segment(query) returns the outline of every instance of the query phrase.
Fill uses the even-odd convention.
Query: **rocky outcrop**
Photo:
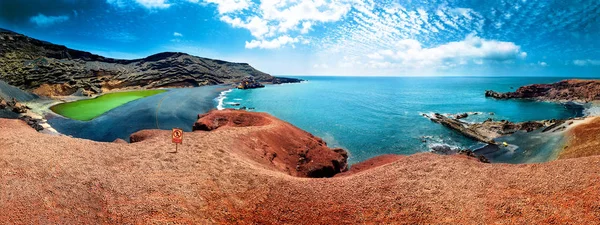
[[[468,124],[457,119],[450,118],[442,115],[438,113],[435,113],[434,116],[429,118],[433,122],[439,123],[453,130],[457,131],[465,136],[473,139],[478,141],[490,144],[494,144],[495,142],[489,134],[485,134],[469,126]]]
[[[193,126],[192,130],[197,131],[207,131],[211,132],[225,129],[240,128],[246,128],[251,134],[240,136],[237,139],[229,141],[243,145],[238,149],[253,149],[245,154],[256,156],[257,151],[261,157],[253,157],[259,162],[263,162],[267,161],[278,169],[293,176],[306,177],[331,177],[339,173],[347,170],[347,161],[348,155],[346,151],[342,149],[330,149],[323,140],[308,133],[288,123],[279,120],[265,113],[250,112],[242,110],[225,109],[227,110],[214,110],[198,116],[198,120]]]
[[[41,124],[43,123],[43,120],[39,119],[31,118],[33,117],[25,115],[20,117],[19,118],[19,119],[24,121],[28,125],[34,129],[39,132],[40,131],[44,130],[44,128]]]
[[[506,135],[512,134],[518,131],[523,131],[530,132],[538,129],[543,128],[542,132],[553,131],[564,129],[562,126],[566,120],[553,120],[531,121],[515,123],[505,120],[495,121],[490,118],[481,123],[467,123],[460,120],[442,115],[436,112],[433,116],[424,115],[432,121],[443,125],[464,135],[465,136],[484,143],[495,144],[493,139]]]
[[[570,80],[565,80],[551,84],[534,84],[521,87],[514,92],[501,93],[490,90],[485,91],[485,96],[500,99],[530,99],[552,101],[564,101],[587,102],[598,100],[600,100],[600,80],[590,80],[572,79]]]
[[[251,89],[260,88],[264,88],[264,85],[259,82],[252,77],[245,77],[239,84],[237,87],[239,89]]]
[[[75,93],[96,94],[110,89],[177,87],[187,87],[231,83],[236,83],[245,77],[249,76],[260,82],[271,83],[300,82],[300,79],[286,78],[278,78],[262,72],[245,63],[236,63],[193,56],[178,52],[163,52],[142,59],[126,60],[107,58],[87,52],[70,49],[66,47],[38,40],[6,30],[0,29],[0,79],[5,81],[11,85],[45,96],[68,95]]]
[[[14,98],[9,101],[6,100],[1,97],[0,98],[0,109],[6,109],[18,114],[26,113],[30,108],[20,103]]]

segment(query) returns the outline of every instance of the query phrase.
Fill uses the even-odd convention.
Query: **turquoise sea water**
[[[498,120],[520,121],[575,117],[579,112],[572,111],[559,104],[545,102],[521,100],[495,100],[484,96],[485,90],[510,91],[527,84],[556,82],[564,78],[502,77],[486,77],[299,77],[308,81],[298,84],[270,85],[263,89],[243,90],[232,90],[224,94],[220,107],[231,108],[248,107],[255,111],[267,112],[323,138],[330,146],[346,148],[350,153],[349,162],[354,163],[382,154],[410,154],[429,151],[435,145],[446,145],[458,148],[477,148],[483,146],[423,117],[422,115],[435,112],[452,114],[464,112],[477,112],[479,115],[470,115],[466,120],[475,122],[491,118]],[[488,154],[492,161],[514,163],[547,161],[554,158],[553,148],[560,143],[560,137],[552,137],[548,140],[540,137],[532,137],[540,143],[532,145],[530,141],[520,143],[514,138],[505,140],[513,141],[510,149]],[[527,145],[527,149],[512,145]]]

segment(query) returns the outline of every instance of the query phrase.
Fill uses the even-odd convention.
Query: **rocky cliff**
[[[600,80],[590,80],[572,79],[570,80],[565,80],[551,84],[534,84],[521,87],[514,92],[501,93],[490,90],[485,92],[485,96],[500,99],[520,98],[541,100],[556,101],[565,101],[588,102],[600,100]]]
[[[236,63],[199,57],[177,52],[165,52],[152,55],[142,59],[126,60],[107,58],[87,52],[70,49],[66,47],[35,39],[8,30],[0,29],[0,79],[21,89],[28,90],[40,95],[70,95],[79,90],[91,93],[100,93],[107,90],[129,88],[191,87],[196,86],[239,82],[243,77],[250,76],[260,82],[273,83],[280,83],[299,82],[299,79],[283,78],[278,78],[262,72],[245,63]]]

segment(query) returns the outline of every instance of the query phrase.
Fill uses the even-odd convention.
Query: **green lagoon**
[[[92,99],[88,99],[65,103],[59,104],[51,107],[50,109],[56,113],[68,118],[84,121],[89,121],[101,115],[110,110],[132,101],[154,95],[165,92],[167,90],[142,90],[138,91],[117,92],[105,94]]]

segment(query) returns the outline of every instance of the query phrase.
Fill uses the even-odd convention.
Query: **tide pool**
[[[485,90],[492,90],[504,92],[516,90],[520,86],[537,83],[551,83],[559,81],[565,78],[513,77],[298,77],[308,81],[296,84],[270,85],[262,89],[241,90],[235,89],[223,94],[220,99],[220,107],[229,108],[248,107],[256,111],[267,112],[296,126],[324,139],[329,146],[346,148],[350,153],[349,163],[355,163],[382,154],[411,154],[428,151],[436,145],[446,145],[458,148],[476,149],[482,145],[423,117],[422,114],[437,112],[451,114],[466,112],[477,112],[477,115],[471,115],[465,120],[477,123],[486,119],[520,121],[567,118],[577,116],[581,116],[581,112],[569,110],[560,104],[527,100],[498,100],[484,97]],[[545,147],[537,149],[533,146],[527,146],[527,151],[517,151],[509,157],[505,154],[490,154],[491,160],[495,162],[522,163],[552,160],[555,155],[552,148]]]
[[[143,98],[165,92],[167,90],[141,90],[137,91],[133,91],[119,92],[104,94],[95,98],[59,104],[51,107],[50,109],[56,113],[71,119],[86,121],[91,120],[107,112],[124,104],[138,99]]]

